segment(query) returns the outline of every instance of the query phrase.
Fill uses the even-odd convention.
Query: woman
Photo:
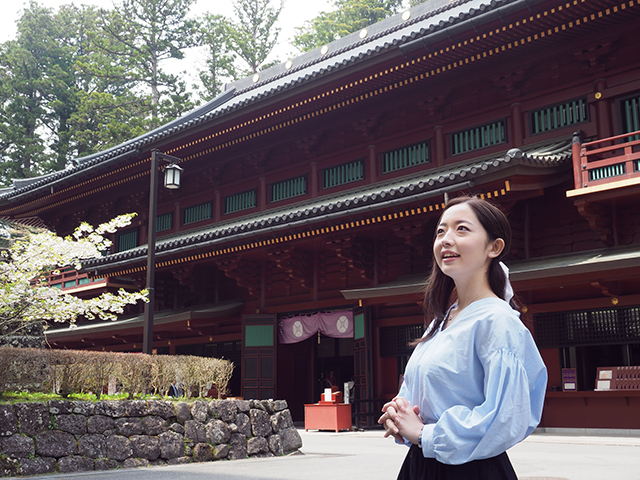
[[[540,421],[547,380],[546,369],[530,333],[512,307],[512,292],[508,278],[508,271],[500,260],[507,254],[511,239],[511,230],[505,215],[490,202],[470,197],[453,199],[445,209],[436,228],[433,252],[435,261],[427,285],[424,302],[425,320],[432,319],[409,360],[398,396],[384,406],[379,421],[386,428],[385,436],[393,436],[397,441],[411,445],[398,479],[435,479],[496,480],[517,478],[505,451],[532,433]],[[456,302],[449,307],[455,289]]]

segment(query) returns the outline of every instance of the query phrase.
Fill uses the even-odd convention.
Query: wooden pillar
[[[599,139],[610,137],[613,135],[613,131],[611,123],[609,103],[609,100],[601,97],[601,99],[595,101],[596,116],[597,134]],[[600,79],[595,82],[594,89],[596,93],[600,93],[606,90],[607,86],[605,79]]]
[[[446,154],[446,150],[444,138],[443,127],[440,125],[434,127],[434,142],[432,155],[435,166],[443,166]]]
[[[258,198],[258,210],[263,212],[266,208],[267,202],[267,194],[266,177],[259,177]]]
[[[219,222],[221,217],[221,213],[223,209],[223,205],[221,203],[221,195],[219,190],[215,190],[214,195],[214,201],[213,210],[214,212],[213,219],[215,223]]]
[[[511,142],[513,147],[519,147],[523,145],[525,136],[522,114],[522,109],[520,103],[515,103],[511,105]]]
[[[370,145],[368,148],[368,163],[367,167],[368,183],[372,184],[377,181],[378,168],[377,170],[377,154],[375,145]]]
[[[172,227],[172,232],[178,232],[180,228],[182,222],[181,213],[180,203],[179,201],[174,203],[174,218]],[[215,204],[214,207],[215,209]]]
[[[318,175],[318,171],[317,162],[312,162],[310,165],[309,191],[311,198],[316,198],[318,195],[319,184]]]

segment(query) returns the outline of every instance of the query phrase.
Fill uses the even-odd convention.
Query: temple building
[[[77,160],[77,166],[44,177],[20,181],[0,192],[0,217],[41,223],[61,235],[67,235],[83,220],[95,225],[122,213],[138,212],[133,225],[115,235],[113,253],[51,279],[52,284],[85,295],[118,287],[145,288],[150,202],[149,180],[152,150],[181,159],[181,189],[158,188],[155,245],[155,286],[153,348],[159,353],[226,357],[236,363],[231,396],[286,399],[295,420],[303,420],[305,404],[317,402],[326,387],[354,381],[355,422],[371,426],[383,401],[397,394],[399,378],[411,352],[407,344],[423,332],[421,291],[432,261],[431,245],[436,222],[448,198],[470,193],[494,201],[508,214],[513,230],[513,247],[507,260],[525,324],[534,335],[550,374],[542,427],[640,428],[640,41],[640,5],[638,0],[428,0],[423,4],[346,37],[230,85],[218,97],[184,117],[111,149]],[[133,352],[142,350],[143,310],[134,310],[115,322],[85,322],[75,329],[54,327],[46,333],[51,347]]]

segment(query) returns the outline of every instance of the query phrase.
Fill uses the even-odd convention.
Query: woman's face
[[[490,241],[484,228],[481,224],[472,208],[466,202],[447,209],[442,216],[436,230],[436,236],[433,248],[434,257],[439,267],[444,274],[452,278],[457,283],[457,279],[473,279],[480,275],[486,275],[490,263],[502,250],[504,243],[501,239]]]

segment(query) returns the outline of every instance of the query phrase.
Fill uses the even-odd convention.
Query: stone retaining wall
[[[192,403],[155,400],[113,401],[53,401],[0,405],[0,476],[30,475],[57,472],[71,472],[172,464],[281,455],[293,452],[302,447],[302,440],[294,425],[285,400],[242,400],[196,401]]]

